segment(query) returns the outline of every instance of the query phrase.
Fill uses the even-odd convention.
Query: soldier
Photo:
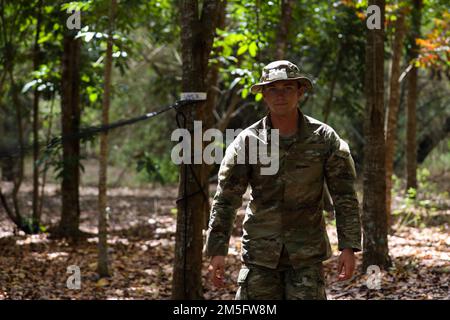
[[[324,181],[326,183],[334,203],[338,240],[338,247],[341,252],[338,261],[338,281],[346,280],[352,277],[355,267],[355,252],[361,250],[361,228],[358,202],[354,184],[356,177],[353,160],[347,143],[341,139],[331,127],[302,113],[297,104],[306,91],[312,90],[312,81],[302,75],[298,67],[289,61],[282,60],[270,63],[263,70],[260,82],[251,87],[252,94],[261,92],[269,110],[266,116],[241,132],[227,149],[218,174],[218,185],[212,206],[205,248],[205,255],[211,258],[208,269],[211,281],[217,286],[223,285],[224,267],[231,233],[237,209],[242,205],[242,196],[250,183],[251,195],[244,220],[241,253],[242,266],[238,278],[237,300],[272,299],[326,299],[324,276],[322,262],[331,257],[331,248],[327,234],[323,214]],[[261,133],[270,129],[279,129],[279,168],[275,175],[261,175],[261,163],[243,163],[236,160],[241,151],[255,139],[261,140]],[[269,146],[272,142],[268,134],[266,142]]]

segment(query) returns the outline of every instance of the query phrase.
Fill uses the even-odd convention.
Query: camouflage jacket
[[[335,211],[339,250],[352,247],[355,252],[361,250],[361,228],[358,201],[354,184],[356,176],[353,160],[347,143],[341,139],[331,127],[303,114],[299,111],[299,129],[291,139],[280,139],[279,158],[279,171],[274,175],[261,175],[261,163],[252,164],[235,161],[240,149],[250,141],[258,138],[259,133],[272,128],[269,114],[240,133],[227,149],[218,174],[218,185],[212,204],[205,248],[206,256],[227,255],[229,241],[237,210],[242,204],[242,196],[250,183],[251,193],[244,220],[241,253],[242,261],[247,264],[254,264],[276,269],[284,243],[288,252],[290,261],[294,268],[303,264],[319,262],[328,259],[331,255],[331,249],[326,230],[323,212],[323,203],[324,181],[326,180],[334,205]],[[266,143],[271,144],[271,136],[267,135]]]

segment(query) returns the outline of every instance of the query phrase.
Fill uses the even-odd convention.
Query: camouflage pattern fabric
[[[313,84],[311,80],[304,74],[300,70],[298,66],[289,61],[285,60],[279,60],[270,63],[263,68],[262,75],[260,79],[260,82],[253,85],[250,87],[252,93],[257,93],[262,92],[263,86],[276,81],[285,80],[296,80],[310,92],[313,88]]]
[[[335,207],[335,212],[339,251],[349,247],[356,251],[361,250],[361,226],[358,202],[354,184],[356,176],[353,160],[347,143],[341,139],[331,127],[310,117],[303,115],[299,109],[299,130],[294,136],[286,139],[279,139],[279,171],[274,175],[261,175],[263,165],[259,161],[255,164],[249,164],[246,153],[246,163],[239,163],[237,159],[245,148],[256,139],[260,140],[266,131],[272,128],[269,115],[241,132],[227,149],[218,174],[218,184],[211,209],[205,248],[206,256],[227,255],[230,237],[237,210],[242,204],[242,196],[250,184],[251,195],[244,219],[241,252],[242,261],[246,265],[254,265],[271,269],[277,269],[283,246],[286,247],[292,267],[297,270],[306,265],[315,265],[331,257],[331,249],[325,226],[323,214],[323,204],[324,180],[327,184]],[[265,143],[271,145],[271,136],[266,134]]]
[[[325,280],[322,262],[311,265],[305,265],[297,269],[292,268],[287,253],[284,246],[282,257],[278,266],[275,270],[254,265],[245,265],[241,268],[237,281],[239,286],[234,300],[326,300]]]

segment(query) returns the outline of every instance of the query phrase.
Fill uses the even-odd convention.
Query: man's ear
[[[303,97],[303,96],[306,91],[306,86],[300,86],[298,89],[299,99]]]

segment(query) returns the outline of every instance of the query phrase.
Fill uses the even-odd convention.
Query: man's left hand
[[[347,280],[351,278],[354,272],[355,268],[355,258],[354,254],[353,249],[349,248],[345,248],[341,253],[338,259],[338,281],[342,281]]]

